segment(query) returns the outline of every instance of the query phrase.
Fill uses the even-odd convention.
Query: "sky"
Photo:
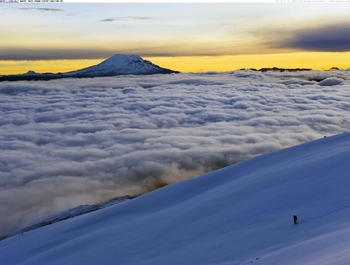
[[[304,67],[316,69],[327,69],[334,66],[342,68],[350,67],[350,3],[314,3],[310,4],[240,3],[147,3],[64,3],[60,4],[1,4],[0,15],[0,23],[7,26],[0,28],[0,74],[21,73],[30,70],[41,72],[61,72],[78,69],[95,64],[117,53],[137,54],[163,67],[184,72],[217,71],[228,71],[241,68],[280,67]]]

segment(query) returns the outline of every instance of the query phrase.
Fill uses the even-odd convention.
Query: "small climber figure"
[[[297,217],[298,216],[294,215],[293,214],[294,224],[297,224],[298,222]]]

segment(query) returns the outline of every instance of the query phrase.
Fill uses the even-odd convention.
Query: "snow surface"
[[[103,76],[122,75],[133,74],[135,75],[142,74],[171,73],[174,71],[172,71],[158,66],[147,60],[142,59],[139,55],[134,55],[116,54],[111,57],[105,60],[99,64],[75,71],[63,74],[69,76]]]
[[[136,265],[221,264],[350,264],[350,180],[348,174],[350,170],[350,134],[346,133],[332,137],[323,138],[315,141],[252,158],[228,167],[194,178],[173,184],[120,204],[6,239],[0,242],[0,264],[121,264]],[[298,216],[299,224],[293,225],[293,214]]]
[[[136,197],[137,196],[125,196],[123,197],[119,197],[111,200],[104,203],[88,205],[81,205],[77,207],[67,210],[58,213],[48,217],[38,223],[22,229],[20,233],[22,233],[37,229],[41,227],[43,227],[49,225],[82,215],[108,207],[124,202],[124,201],[132,199]]]

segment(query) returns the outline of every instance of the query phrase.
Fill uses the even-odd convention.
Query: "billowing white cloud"
[[[338,85],[342,84],[343,80],[335,77],[331,77],[327,78],[323,80],[318,84],[321,86],[331,86]]]
[[[237,71],[230,73],[212,73],[116,77],[85,79],[66,79],[49,81],[0,83],[0,216],[0,235],[10,234],[27,225],[55,212],[82,204],[98,203],[118,196],[143,193],[169,183],[188,178],[240,161],[249,157],[350,130],[350,103],[348,73],[342,71],[290,73],[265,73],[249,71]],[[330,77],[341,79],[342,84],[323,87],[317,82]]]

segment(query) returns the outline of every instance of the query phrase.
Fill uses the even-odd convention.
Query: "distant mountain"
[[[92,66],[75,71],[63,74],[67,76],[82,77],[106,76],[123,75],[131,74],[135,75],[154,74],[161,74],[176,73],[176,71],[160,67],[147,60],[142,59],[139,55],[130,55],[116,54],[97,65]]]
[[[64,73],[37,73],[33,71],[29,71],[24,74],[0,76],[0,81],[7,81],[30,80],[46,80],[62,78],[74,78],[97,77],[113,76],[124,75],[140,75],[161,74],[180,73],[177,71],[175,71],[158,66],[147,60],[142,59],[139,55],[132,55],[116,54],[111,57],[103,61],[99,64],[78,70]]]

